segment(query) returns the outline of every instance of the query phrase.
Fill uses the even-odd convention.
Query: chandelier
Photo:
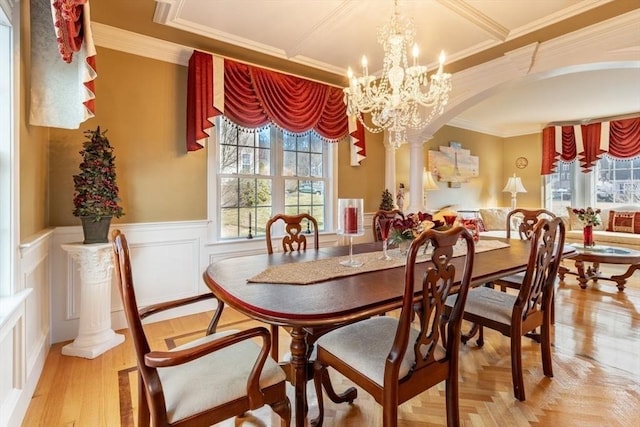
[[[362,59],[363,77],[355,77],[350,67],[348,71],[349,86],[344,88],[345,100],[348,115],[356,117],[369,132],[377,133],[387,129],[390,133],[390,142],[396,148],[406,141],[406,128],[419,129],[424,128],[436,114],[442,114],[451,90],[451,74],[443,72],[444,52],[440,54],[438,71],[428,78],[426,66],[418,65],[418,46],[414,43],[415,31],[411,20],[401,16],[398,11],[397,0],[395,0],[393,15],[388,23],[379,29],[377,38],[384,50],[382,77],[369,76],[367,59],[364,55]],[[407,49],[413,45],[412,52],[413,61],[410,67],[407,58]],[[365,122],[362,114],[370,114],[372,126]]]

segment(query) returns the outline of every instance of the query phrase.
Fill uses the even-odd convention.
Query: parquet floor
[[[474,342],[462,347],[460,355],[460,401],[462,424],[470,426],[640,426],[640,274],[635,273],[624,292],[618,292],[613,283],[602,281],[582,291],[571,275],[557,289],[553,357],[554,379],[546,378],[542,372],[539,344],[523,338],[523,361],[527,399],[524,403],[515,400],[512,391],[508,339],[489,330],[485,334],[485,346],[479,349]],[[112,426],[135,427],[137,402],[134,351],[127,331],[119,331],[127,336],[125,343],[93,360],[60,355],[63,343],[53,345],[23,426]],[[444,383],[401,405],[399,425],[416,427],[445,425]],[[361,389],[354,404],[335,405],[327,399],[325,421],[327,426],[381,426],[381,408]],[[210,315],[205,313],[146,325],[156,348],[170,348],[203,333]],[[266,407],[244,417],[224,422],[223,426],[279,426],[279,419]],[[226,308],[222,321],[222,328],[244,328],[257,324]],[[332,372],[333,383],[339,391],[350,385],[348,381]],[[317,409],[313,389],[309,387],[311,416]],[[280,355],[287,352],[286,333],[282,333]],[[616,267],[605,271],[620,272]]]

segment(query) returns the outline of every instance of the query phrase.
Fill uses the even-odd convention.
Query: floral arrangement
[[[99,126],[95,131],[91,130],[84,132],[88,140],[83,143],[83,149],[80,153],[84,159],[79,165],[81,172],[73,177],[75,191],[73,199],[74,205],[73,215],[80,217],[93,217],[95,221],[99,221],[103,217],[121,217],[124,213],[122,207],[118,206],[119,201],[115,170],[113,150],[103,131],[102,133]]]
[[[439,220],[434,220],[431,214],[419,212],[417,213],[409,213],[404,219],[398,218],[393,221],[390,236],[390,241],[393,243],[398,244],[404,241],[408,241],[412,240],[419,235],[426,229],[435,228],[437,229],[444,226],[443,222]]]
[[[601,211],[600,209],[593,209],[590,207],[578,209],[572,209],[573,213],[577,215],[578,219],[587,225],[596,226],[600,225],[600,217],[599,215]]]

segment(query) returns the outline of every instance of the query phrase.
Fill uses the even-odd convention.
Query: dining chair
[[[304,227],[313,229],[308,231],[314,235],[314,245],[315,249],[319,249],[319,236],[317,220],[311,215],[307,213],[301,213],[296,215],[276,214],[267,221],[266,228],[266,241],[268,254],[273,254],[272,237],[272,228],[275,223],[279,221],[284,222],[284,227],[285,234],[282,240],[282,246],[283,252],[290,252],[302,250],[306,250],[307,244],[307,231]],[[302,220],[308,220],[307,224],[303,225]]]
[[[446,381],[446,413],[448,426],[459,426],[458,381],[458,355],[462,314],[470,282],[474,259],[474,242],[469,232],[461,226],[445,231],[426,230],[411,243],[406,260],[402,307],[398,318],[390,316],[377,316],[328,332],[317,340],[317,359],[314,366],[316,392],[318,397],[319,416],[315,425],[322,425],[324,409],[321,383],[328,375],[327,367],[332,367],[370,394],[382,406],[384,427],[397,426],[398,406],[406,401],[441,382]],[[426,242],[430,243],[434,249],[428,262],[418,262],[417,258]],[[460,240],[466,242],[463,255],[453,264],[454,248]],[[454,291],[458,296],[452,310],[446,314],[444,303]],[[462,272],[456,272],[456,265],[462,265]],[[455,277],[461,278],[460,286],[455,284]]]
[[[381,217],[392,219],[400,218],[404,220],[404,214],[398,209],[391,210],[379,210],[373,215],[372,224],[372,229],[374,241],[383,241],[380,229],[379,221]]]
[[[319,250],[319,235],[317,221],[313,216],[307,213],[303,213],[295,215],[289,215],[280,213],[273,216],[267,221],[266,228],[266,242],[268,254],[273,254],[272,235],[272,228],[276,222],[283,221],[285,234],[282,239],[282,246],[283,252],[291,252],[295,251],[306,250],[307,244],[306,230],[304,230],[303,220],[307,220],[308,228],[312,228],[312,232],[314,237],[314,248]],[[275,360],[278,360],[279,338],[279,330],[277,325],[272,325],[270,329],[272,342],[271,348],[272,356]]]
[[[138,372],[138,426],[208,426],[268,404],[279,415],[283,426],[290,426],[291,410],[285,387],[286,374],[269,355],[270,337],[267,328],[257,327],[242,331],[234,330],[211,334],[169,350],[151,350],[141,321],[150,315],[189,303],[194,299],[186,299],[159,304],[138,310],[134,288],[129,248],[125,235],[118,230],[112,232],[116,277],[135,350]]]
[[[508,213],[506,219],[506,238],[511,240],[511,224],[515,217],[518,221],[517,230],[520,240],[531,240],[536,224],[543,218],[551,219],[557,217],[554,213],[545,209],[530,210],[528,209],[517,208]],[[506,276],[494,281],[494,285],[499,285],[502,291],[506,291],[506,288],[511,288],[518,289],[521,285],[524,278],[524,273],[517,273],[517,274]]]
[[[488,287],[478,287],[469,291],[464,311],[464,319],[475,324],[495,330],[510,338],[511,346],[511,360],[512,378],[515,397],[521,401],[525,401],[525,395],[522,364],[521,337],[540,326],[540,337],[543,371],[548,378],[553,376],[552,366],[550,329],[551,325],[551,308],[555,281],[563,250],[565,237],[565,225],[559,217],[552,219],[540,219],[534,228],[526,272],[518,294],[507,293]],[[448,310],[453,310],[456,305],[456,296],[450,296],[446,303]],[[477,342],[480,347],[484,344],[482,332]]]

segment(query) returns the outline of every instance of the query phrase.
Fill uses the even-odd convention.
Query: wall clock
[[[527,158],[523,157],[518,157],[515,162],[516,167],[520,169],[524,169],[528,164],[528,162]]]

